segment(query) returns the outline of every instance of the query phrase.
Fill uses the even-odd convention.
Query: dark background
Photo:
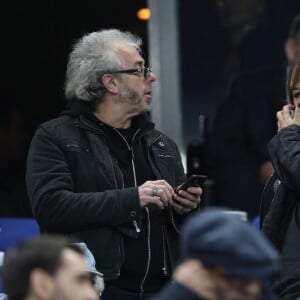
[[[143,37],[147,56],[147,23],[136,18],[136,10],[147,5],[146,1],[138,0],[125,0],[105,1],[87,0],[83,2],[50,0],[8,1],[2,8],[1,40],[2,56],[1,64],[2,80],[0,127],[0,216],[31,216],[26,193],[24,179],[25,165],[28,146],[37,125],[43,121],[55,117],[64,108],[63,86],[66,63],[71,44],[85,33],[100,29],[113,27],[130,30]],[[225,96],[230,79],[238,72],[264,66],[284,64],[283,43],[292,19],[300,10],[300,0],[223,0],[180,0],[179,4],[180,42],[181,53],[182,101],[184,140],[185,145],[199,136],[198,117],[202,113],[211,121],[219,104]]]
[[[0,216],[10,216],[31,215],[25,188],[25,166],[28,147],[33,134],[39,123],[57,116],[65,105],[63,91],[64,77],[68,54],[74,41],[86,33],[104,28],[118,28],[130,30],[144,37],[145,45],[147,49],[147,23],[137,19],[136,12],[139,8],[145,7],[146,1],[135,0],[131,1],[105,1],[87,0],[83,2],[65,0],[61,1],[57,0],[29,0],[25,1],[9,1],[2,10],[2,20],[1,32],[2,58],[1,62],[2,82],[2,93],[0,119]]]
[[[88,0],[83,2],[79,1],[39,0],[29,0],[18,3],[14,1],[9,2],[3,12],[9,21],[2,28],[2,45],[4,49],[2,64],[2,70],[4,77],[4,89],[3,102],[10,103],[25,111],[33,125],[37,122],[53,117],[61,110],[64,105],[63,88],[64,76],[67,59],[72,43],[86,33],[100,29],[112,27],[131,30],[143,36],[146,43],[147,23],[137,20],[136,11],[140,8],[146,6],[146,1],[135,0],[131,1],[104,1]]]
[[[181,61],[182,75],[182,98],[184,134],[185,146],[199,135],[198,120],[199,114],[204,114],[207,120],[208,132],[217,107],[227,95],[230,82],[236,74],[260,69],[277,67],[285,64],[285,58],[283,45],[288,33],[290,24],[294,16],[300,12],[300,0],[214,0],[201,1],[185,0],[180,2]]]

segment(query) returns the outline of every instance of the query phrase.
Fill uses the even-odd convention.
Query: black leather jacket
[[[276,293],[282,299],[298,299],[300,296],[300,262],[299,258],[300,240],[300,227],[299,223],[300,213],[300,205],[299,207],[300,193],[300,127],[296,125],[291,125],[281,130],[269,143],[269,151],[275,171],[275,173],[266,186],[265,191],[262,197],[262,203],[261,216],[262,230],[281,253],[282,261],[282,273],[273,281],[273,288]]]
[[[42,124],[37,130],[33,138],[28,155],[26,177],[27,188],[34,215],[42,231],[59,233],[74,236],[86,243],[94,255],[96,260],[97,268],[103,272],[106,279],[112,279],[117,277],[124,258],[123,245],[123,234],[137,238],[138,234],[133,224],[134,220],[139,222],[141,212],[138,191],[137,187],[123,188],[123,175],[109,149],[107,138],[101,128],[82,115],[74,116],[65,115]],[[179,152],[175,143],[156,129],[149,127],[140,131],[137,142],[146,150],[153,173],[157,179],[164,179],[174,187],[186,180]],[[176,222],[182,219],[169,207],[163,211],[164,219],[164,229],[167,249],[172,264],[174,265],[177,259],[177,237]]]

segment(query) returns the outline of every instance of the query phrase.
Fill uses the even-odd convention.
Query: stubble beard
[[[130,89],[126,86],[123,84],[120,94],[120,98],[122,102],[129,102],[133,104],[139,104],[143,101],[142,100],[137,94],[137,93]]]

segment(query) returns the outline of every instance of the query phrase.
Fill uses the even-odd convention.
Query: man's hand
[[[158,207],[162,209],[165,207],[167,207],[172,200],[172,196],[174,193],[173,188],[164,180],[156,180],[154,181],[146,181],[145,183],[138,187],[139,196],[140,200],[141,207],[143,207],[150,203],[157,205]]]
[[[187,213],[196,208],[197,208],[200,203],[201,200],[200,195],[201,197],[203,190],[199,187],[189,187],[186,191],[182,190],[179,191],[178,194],[174,193],[172,199],[171,204],[177,213],[182,215]]]

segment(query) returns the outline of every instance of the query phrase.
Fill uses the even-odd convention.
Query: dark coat
[[[154,297],[150,299],[153,300],[198,300],[205,299],[195,294],[194,292],[183,285],[176,282],[171,282],[165,286],[165,288]],[[270,289],[269,285],[264,281],[262,284],[261,298],[260,296],[259,299],[264,300],[278,300],[278,299],[273,293]]]
[[[151,300],[199,300],[203,299],[201,298],[189,289],[184,286],[183,285],[176,282],[170,282],[170,283],[166,285],[162,291],[158,293],[155,297],[151,298]]]
[[[269,159],[267,144],[277,131],[276,112],[281,109],[285,102],[284,86],[285,70],[284,68],[268,69],[239,75],[233,81],[230,87],[229,95],[217,110],[212,125],[210,140],[209,154],[211,163],[211,170],[215,182],[216,192],[216,204],[220,206],[224,206],[234,209],[246,211],[250,220],[257,216],[259,211],[259,201],[263,186],[259,178],[259,171],[262,164]]]
[[[281,130],[269,143],[269,150],[275,173],[267,185],[262,197],[262,205],[261,214],[262,230],[273,243],[281,253],[283,265],[282,273],[273,283],[273,289],[280,297],[280,299],[295,299],[300,296],[300,225],[299,221],[300,215],[300,208],[299,204],[300,196],[300,127],[296,125],[291,125]]]
[[[112,279],[117,277],[124,258],[123,243],[123,235],[128,235],[137,239],[138,235],[132,221],[139,221],[141,214],[140,202],[137,187],[123,188],[123,175],[117,164],[117,160],[109,150],[107,137],[98,125],[93,123],[82,115],[76,116],[69,116],[65,115],[42,124],[37,130],[33,138],[28,155],[26,178],[28,192],[34,215],[42,231],[71,235],[85,242],[94,255],[96,260],[97,268],[103,272],[106,279]],[[136,141],[147,153],[151,167],[156,179],[164,179],[174,187],[184,182],[185,176],[179,152],[175,143],[156,129],[149,127],[140,131]],[[165,218],[164,227],[167,247],[172,265],[177,259],[177,234],[174,224],[177,217],[169,207],[162,212]]]

